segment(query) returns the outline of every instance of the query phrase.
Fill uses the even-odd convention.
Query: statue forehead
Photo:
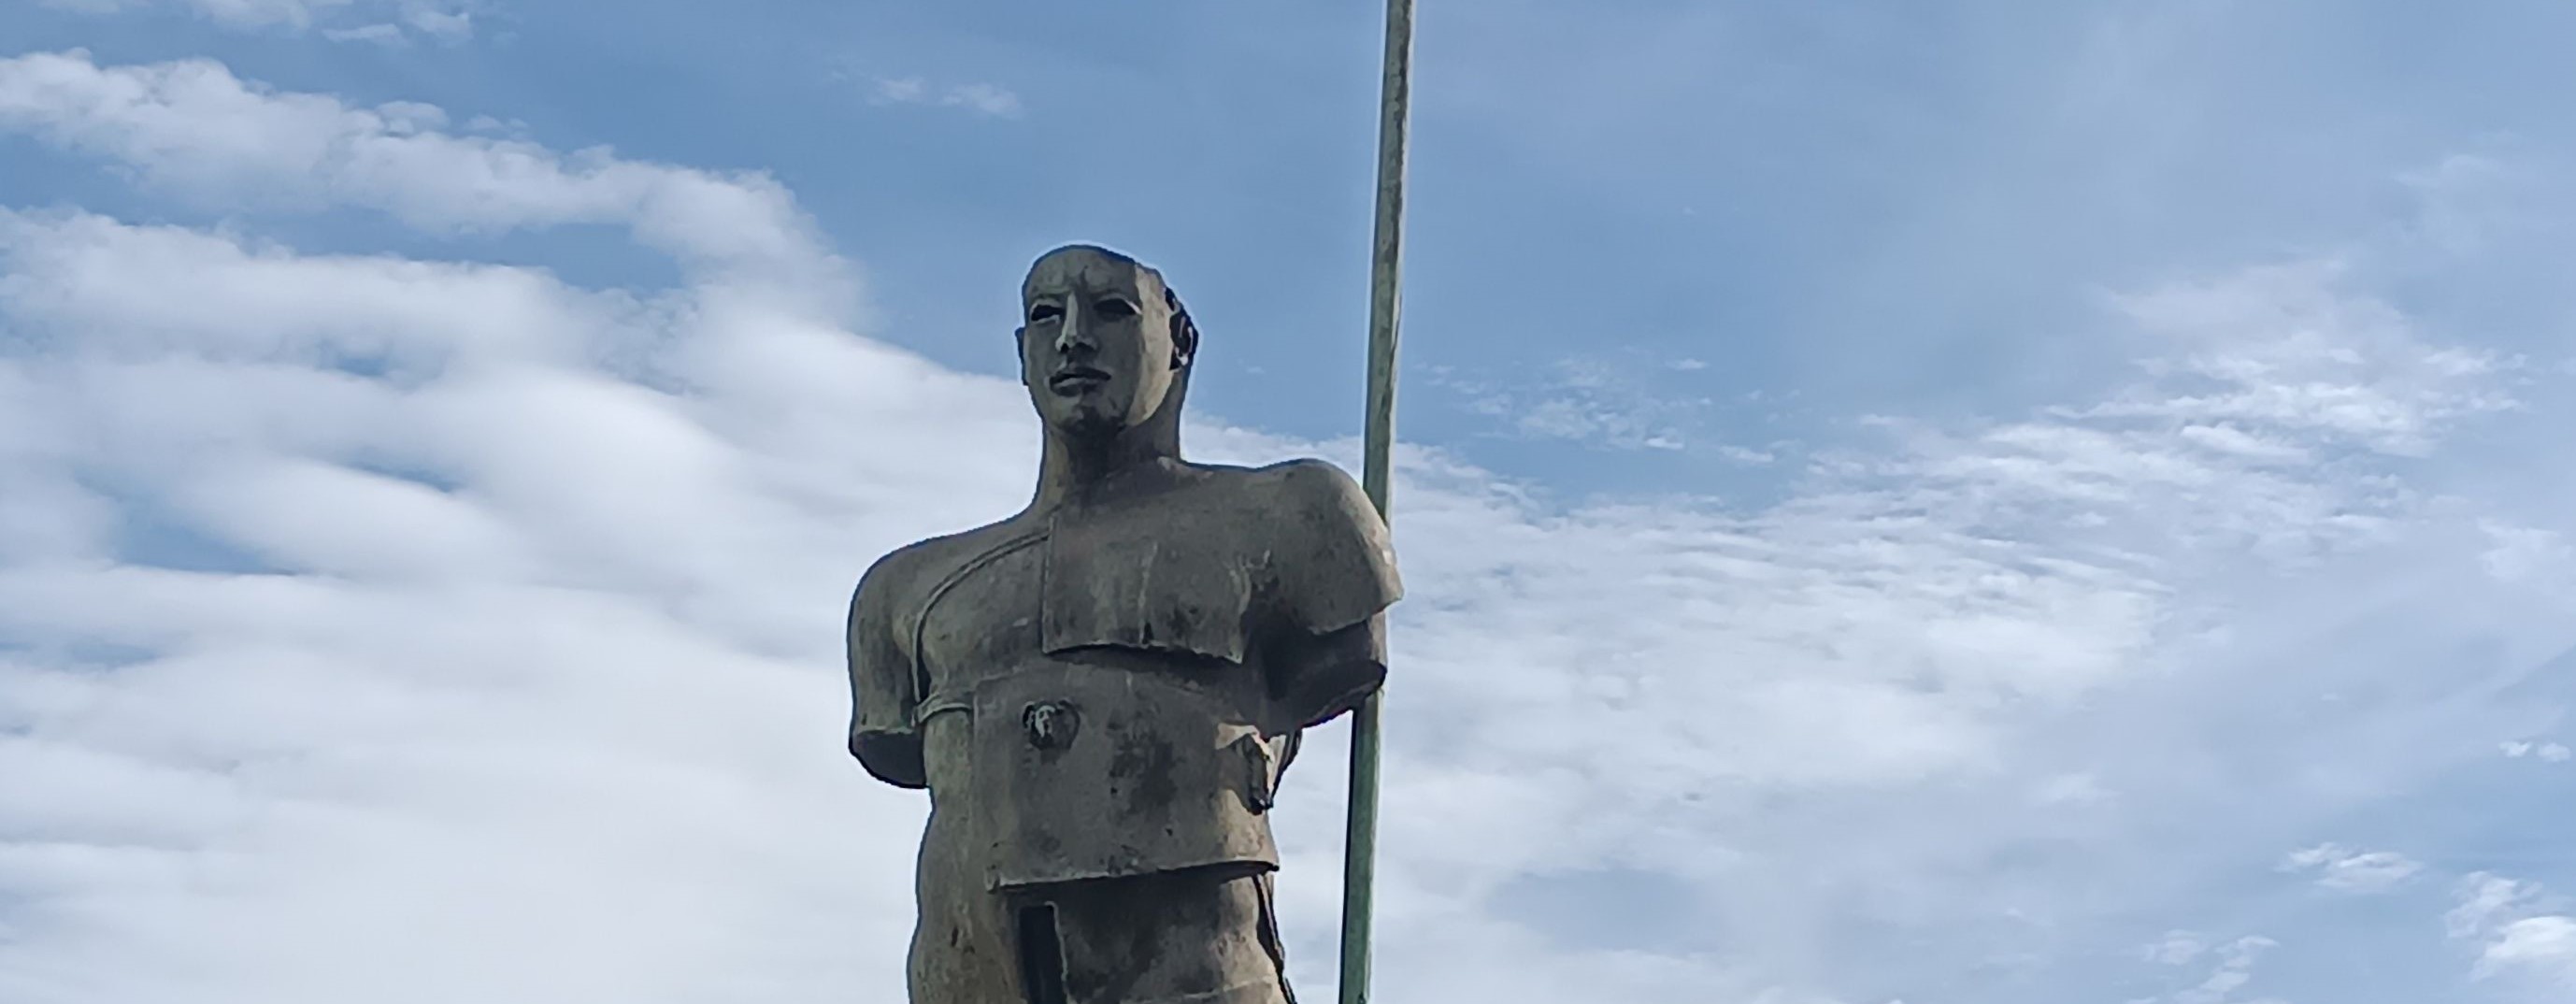
[[[1126,256],[1093,246],[1076,245],[1057,249],[1039,258],[1032,266],[1023,284],[1023,297],[1073,290],[1131,289],[1148,293],[1160,293],[1161,277],[1157,271]]]

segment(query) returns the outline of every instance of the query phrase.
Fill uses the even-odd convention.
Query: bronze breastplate
[[[1277,866],[1277,853],[1264,817],[1273,780],[1269,752],[1249,720],[1223,695],[1158,674],[1041,658],[977,686],[971,717],[975,812],[989,845],[990,883],[996,889],[1173,871],[1212,865]]]
[[[1264,816],[1276,778],[1270,750],[1255,728],[1258,684],[1234,625],[1208,615],[1213,608],[1240,622],[1246,603],[1242,576],[1222,566],[1199,570],[1191,555],[1129,552],[1125,563],[1110,548],[1085,546],[1078,561],[1051,552],[1048,535],[1007,539],[967,559],[932,588],[911,625],[921,724],[946,713],[965,716],[968,809],[995,889],[1231,865],[1275,869],[1278,856]],[[1048,592],[1049,576],[1070,572],[1113,588],[1154,580],[1190,587],[1165,602],[1088,603],[1070,615]],[[1114,638],[1060,635],[1069,626]],[[1051,655],[1049,641],[1068,641]]]

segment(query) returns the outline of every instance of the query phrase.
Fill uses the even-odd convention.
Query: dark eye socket
[[[1053,304],[1039,304],[1030,308],[1028,316],[1030,321],[1040,323],[1052,321],[1062,317],[1062,308]]]
[[[1094,304],[1093,309],[1096,315],[1106,320],[1121,320],[1133,317],[1137,314],[1137,309],[1133,304],[1123,299],[1115,298],[1105,298]]]

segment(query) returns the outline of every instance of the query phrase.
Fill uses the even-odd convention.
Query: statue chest
[[[997,888],[1224,865],[1273,868],[1277,857],[1263,816],[1276,778],[1273,747],[1254,727],[1264,695],[1257,656],[1262,552],[1174,513],[1145,511],[1066,520],[961,551],[912,610],[909,639],[922,699],[917,714],[929,741],[933,791]]]
[[[912,604],[907,641],[926,715],[963,707],[974,687],[1038,656],[1150,665],[1161,670],[1214,678],[1256,663],[1268,549],[1257,546],[1258,531],[1201,506],[1163,505],[1063,516],[1037,527],[962,550]]]

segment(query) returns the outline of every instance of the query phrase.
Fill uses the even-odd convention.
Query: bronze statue
[[[848,747],[872,775],[895,786],[929,789],[932,808],[917,867],[918,918],[907,969],[913,1004],[1290,1004],[1270,885],[1278,861],[1266,815],[1301,731],[1354,708],[1385,679],[1384,612],[1401,594],[1385,526],[1348,474],[1316,459],[1249,468],[1188,463],[1178,454],[1179,415],[1200,336],[1160,273],[1112,250],[1074,245],[1041,256],[1022,285],[1021,377],[1046,428],[1037,491],[1028,508],[995,524],[916,543],[885,556],[865,573],[853,601],[847,639],[856,709]]]

